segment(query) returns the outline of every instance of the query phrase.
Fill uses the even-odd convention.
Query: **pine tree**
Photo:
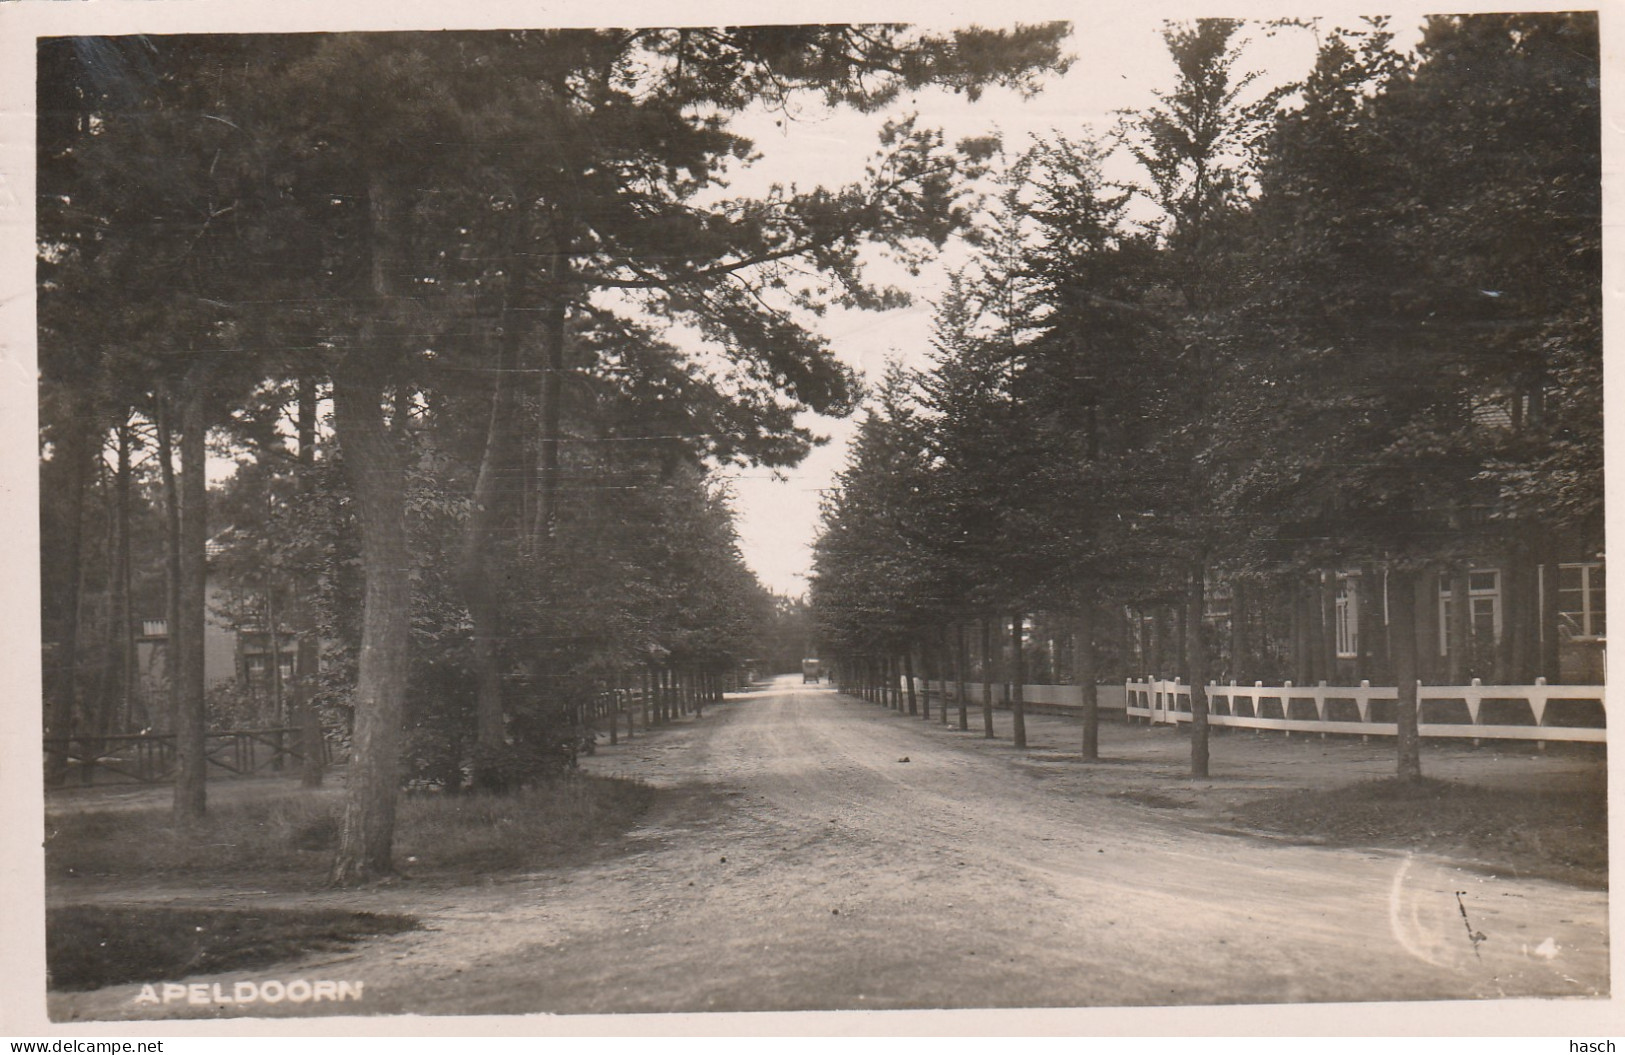
[[[1213,475],[1224,467],[1224,429],[1215,427],[1229,351],[1218,318],[1228,298],[1228,264],[1236,250],[1231,231],[1246,201],[1258,141],[1267,128],[1279,90],[1248,98],[1255,75],[1239,73],[1241,23],[1227,19],[1204,19],[1188,26],[1170,26],[1163,35],[1179,73],[1175,85],[1144,111],[1126,116],[1121,135],[1150,181],[1143,192],[1163,213],[1163,284],[1170,297],[1163,334],[1169,364],[1177,371],[1178,393],[1170,409],[1172,426],[1157,443],[1183,496],[1158,521],[1173,558],[1181,562],[1186,589],[1186,676],[1191,692],[1191,768],[1193,776],[1206,776],[1209,764],[1205,600],[1210,563],[1226,525],[1212,513]]]

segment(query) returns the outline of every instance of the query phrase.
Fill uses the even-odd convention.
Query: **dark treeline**
[[[1209,20],[1167,29],[1174,85],[1098,139],[1053,136],[1006,165],[1002,193],[981,232],[982,253],[938,303],[931,370],[894,371],[871,404],[818,545],[812,595],[822,638],[852,682],[895,684],[899,672],[1020,683],[1023,664],[1084,686],[1084,756],[1097,753],[1095,683],[1135,676],[1183,677],[1192,687],[1192,773],[1208,770],[1206,682],[1221,679],[1398,685],[1400,777],[1417,777],[1416,682],[1561,680],[1571,648],[1602,636],[1602,432],[1598,36],[1592,13],[1430,17],[1414,53],[1400,53],[1381,19],[1347,30]],[[1321,32],[1315,66],[1303,82],[1269,91],[1241,72],[1247,32]],[[1101,174],[1115,154],[1138,163],[1139,181],[1120,186]]]
[[[47,736],[84,736],[151,727],[177,734],[176,816],[185,825],[205,812],[204,731],[257,706],[303,727],[338,721],[350,748],[334,881],[358,882],[390,871],[395,796],[407,778],[500,792],[557,765],[581,701],[603,691],[654,686],[661,700],[702,699],[757,648],[775,604],[740,561],[725,494],[708,473],[716,465],[793,466],[815,442],[796,414],[849,412],[857,380],[799,319],[827,304],[885,308],[905,298],[864,279],[859,256],[878,251],[913,265],[967,221],[965,184],[983,171],[985,149],[956,149],[908,119],[888,123],[865,177],[839,189],[776,187],[760,198],[728,197],[725,177],[752,161],[754,145],[730,121],[752,107],[792,113],[802,99],[872,111],[929,84],[974,96],[992,84],[1028,91],[1061,61],[1062,25],[932,35],[901,26],[831,26],[49,39],[39,43],[39,254],[41,459]],[[271,702],[205,701],[203,641],[210,604],[270,655]],[[143,622],[165,621],[167,696],[139,700],[134,657]],[[238,461],[236,476],[211,491],[204,471],[211,448]],[[701,336],[702,349],[680,348],[670,325]]]
[[[774,596],[774,617],[758,637],[760,666],[764,673],[780,674],[801,672],[803,660],[807,658],[817,658],[817,630],[809,603],[803,597]]]

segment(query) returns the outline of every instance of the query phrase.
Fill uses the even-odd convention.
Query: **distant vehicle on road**
[[[806,658],[802,662],[803,683],[819,683],[821,675],[821,665],[820,660],[813,658]]]

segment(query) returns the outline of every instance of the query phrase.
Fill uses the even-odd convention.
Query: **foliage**
[[[820,617],[852,647],[955,622],[969,608],[1033,598],[1062,610],[1092,597],[1170,613],[1216,581],[1266,586],[1304,573],[1364,566],[1409,574],[1431,562],[1577,540],[1587,553],[1601,544],[1600,160],[1595,16],[1562,13],[1431,17],[1415,54],[1400,54],[1385,19],[1319,32],[1317,64],[1302,84],[1268,87],[1244,70],[1246,25],[1212,18],[1166,31],[1175,84],[1147,108],[1123,114],[1109,138],[1055,134],[1006,167],[1007,190],[990,216],[978,265],[958,275],[939,307],[934,368],[874,413],[826,517],[814,594]],[[1116,147],[1141,165],[1142,183],[1115,187],[1100,175]],[[1216,653],[1194,614],[1183,632],[1192,672]]]

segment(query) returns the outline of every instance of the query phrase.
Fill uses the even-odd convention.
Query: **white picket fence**
[[[1467,721],[1421,721],[1418,728],[1422,737],[1605,743],[1606,729],[1594,723],[1600,719],[1605,726],[1606,698],[1602,686],[1548,685],[1541,678],[1533,685],[1484,685],[1477,678],[1468,686],[1419,686],[1418,701],[1424,718],[1444,704]],[[1292,732],[1397,736],[1397,722],[1372,720],[1376,703],[1391,711],[1398,701],[1395,687],[1374,687],[1364,681],[1357,687],[1318,685],[1314,686],[1213,684],[1207,686],[1210,725]],[[1124,685],[1128,718],[1143,718],[1156,725],[1190,722],[1190,687],[1177,680],[1131,680]]]

